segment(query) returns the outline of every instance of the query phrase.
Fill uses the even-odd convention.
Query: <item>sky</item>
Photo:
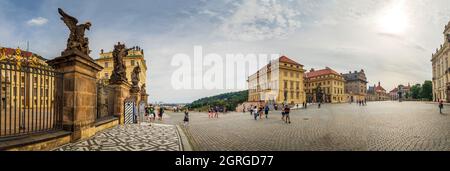
[[[147,75],[147,90],[150,102],[187,103],[197,99],[240,89],[223,89],[177,90],[172,85],[172,75],[178,68],[172,65],[173,56],[181,53],[193,56],[195,46],[202,46],[204,53],[214,53],[224,56],[229,53],[252,53],[283,54],[304,65],[306,70],[329,67],[340,73],[364,69],[370,85],[377,84],[380,80],[383,87],[389,91],[399,84],[411,84],[422,83],[426,80],[431,80],[432,74],[431,55],[444,41],[443,28],[450,20],[450,1],[446,0],[271,0],[133,0],[126,1],[113,0],[1,0],[0,5],[0,46],[26,48],[27,40],[30,44],[29,50],[50,59],[58,56],[65,47],[68,34],[68,30],[60,18],[56,8],[62,8],[81,22],[90,21],[93,25],[87,34],[89,38],[92,58],[98,58],[100,49],[111,50],[116,42],[124,42],[128,47],[139,46],[144,49],[148,68]],[[249,74],[239,72],[236,77],[245,77]]]

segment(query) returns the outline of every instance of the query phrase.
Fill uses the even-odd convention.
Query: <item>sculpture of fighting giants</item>
[[[58,8],[58,12],[62,17],[61,18],[70,30],[70,35],[67,42],[67,46],[66,50],[62,52],[63,56],[74,52],[77,51],[81,52],[86,57],[90,58],[89,55],[91,51],[89,49],[89,41],[87,37],[85,37],[85,30],[90,30],[91,24],[90,22],[86,22],[85,24],[81,24],[77,25],[78,24],[78,20],[64,12],[62,9]]]
[[[146,91],[146,87],[145,83],[143,84],[142,85],[140,90],[141,94],[142,95],[147,95]]]
[[[131,75],[132,86],[130,91],[133,93],[139,93],[140,89],[139,85],[138,85],[140,81],[139,75],[140,75],[141,70],[139,65],[135,67],[132,72]]]
[[[124,63],[123,58],[127,56],[129,51],[132,50],[126,48],[125,44],[121,44],[120,42],[116,45],[114,45],[114,49],[112,53],[114,64],[114,68],[111,76],[109,82],[111,84],[119,84],[125,82],[127,82],[126,73],[126,67]]]

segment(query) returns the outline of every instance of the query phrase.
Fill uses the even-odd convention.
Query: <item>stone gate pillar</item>
[[[113,103],[110,106],[109,112],[113,112],[109,115],[113,115],[119,118],[119,124],[124,124],[125,120],[124,111],[125,113],[125,108],[124,104],[126,99],[130,96],[129,92],[131,87],[129,83],[125,81],[121,81],[113,84],[108,85],[113,89],[113,93],[110,93],[109,96],[110,99],[113,99]]]
[[[57,71],[61,72],[63,75],[63,94],[64,98],[63,105],[63,128],[68,131],[72,131],[72,141],[74,141],[87,138],[95,134],[96,104],[97,97],[96,90],[96,77],[98,72],[103,69],[101,66],[96,63],[93,59],[78,51],[72,51],[47,62],[51,66]]]

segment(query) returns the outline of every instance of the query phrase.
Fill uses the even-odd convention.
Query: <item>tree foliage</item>
[[[420,99],[420,94],[422,87],[420,84],[417,84],[411,87],[411,91],[410,94],[411,92],[411,97],[414,99]]]
[[[420,94],[420,98],[426,99],[430,101],[433,100],[432,89],[432,81],[425,81],[423,85],[422,84],[422,88]]]
[[[222,94],[215,96],[203,98],[195,101],[188,105],[186,106],[190,108],[190,109],[199,110],[206,109],[209,107],[217,106],[221,107],[225,107],[228,111],[236,109],[237,105],[247,101],[248,97],[248,90],[244,90],[246,91],[235,92]]]

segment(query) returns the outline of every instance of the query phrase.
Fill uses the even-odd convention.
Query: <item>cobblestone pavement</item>
[[[152,124],[151,126],[148,124],[142,124],[140,125],[132,125],[118,126],[100,133],[87,140],[67,145],[54,150],[56,151],[181,151],[180,141],[176,126],[172,125]]]
[[[450,151],[450,115],[440,115],[436,105],[417,102],[373,102],[362,108],[355,104],[328,104],[319,109],[315,106],[311,106],[307,109],[294,110],[291,114],[292,124],[286,124],[281,121],[281,114],[277,112],[271,112],[268,119],[255,120],[247,113],[232,113],[221,115],[219,119],[208,119],[207,114],[199,113],[191,113],[190,125],[184,129],[194,149],[198,151],[227,151],[231,150],[244,151],[308,151],[315,150],[322,151],[326,150],[337,151],[345,150],[356,151]],[[181,121],[184,114],[171,114],[171,121]]]

